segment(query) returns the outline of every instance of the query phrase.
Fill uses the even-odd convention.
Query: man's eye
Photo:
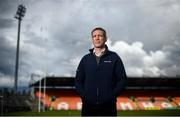
[[[98,35],[99,37],[103,37],[103,35]]]

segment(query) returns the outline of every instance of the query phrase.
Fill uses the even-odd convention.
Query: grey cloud
[[[0,49],[0,65],[1,63],[0,71],[1,73],[13,76],[14,69],[16,40],[8,42],[8,38],[13,39],[17,39],[17,23],[14,17],[18,4],[22,3],[27,7],[27,12],[24,19],[23,19],[21,31],[20,70],[21,84],[26,83],[25,79],[32,73],[44,74],[49,73],[56,75],[69,75],[73,76],[78,63],[81,57],[86,53],[88,53],[88,49],[91,48],[91,39],[90,32],[95,26],[100,26],[106,29],[108,36],[112,42],[113,45],[121,41],[129,45],[129,50],[135,47],[130,47],[137,41],[145,45],[140,49],[142,53],[137,50],[137,54],[130,52],[125,61],[127,64],[127,70],[128,68],[133,75],[137,72],[140,74],[160,74],[171,75],[176,73],[180,69],[179,62],[179,48],[178,44],[180,43],[179,38],[180,34],[179,29],[180,24],[178,11],[180,10],[180,4],[179,0],[163,0],[159,1],[155,0],[111,0],[113,1],[105,0],[101,1],[93,0],[55,0],[51,1],[47,0],[43,0],[35,1],[37,0],[22,1],[2,0],[0,4],[0,30],[2,30]],[[152,63],[152,69],[150,64],[144,64],[142,58],[146,56],[150,57],[151,62],[155,59],[156,61]],[[159,62],[158,57],[153,58],[152,56],[156,54],[158,55],[158,51],[162,52],[165,58],[162,62]],[[119,47],[118,51],[121,56],[120,51],[124,48]],[[135,60],[134,56],[138,57]]]
[[[180,61],[179,63],[180,59],[180,44],[179,46],[176,42],[176,44],[170,45],[164,47],[163,50],[164,51],[167,53],[168,60],[170,61],[172,65],[176,65],[179,69],[180,65]],[[165,67],[167,67],[166,65]]]
[[[14,64],[15,56],[15,49],[8,40],[8,39],[4,37],[0,37],[0,73],[3,73],[8,75],[12,75],[14,72],[14,66],[15,62]]]
[[[1,15],[5,15],[5,14],[9,13],[12,8],[13,5],[14,7],[15,1],[9,0],[1,0],[0,3],[0,13]]]
[[[2,30],[3,29],[7,29],[13,27],[14,25],[15,27],[14,22],[12,19],[8,19],[0,18],[0,29]]]

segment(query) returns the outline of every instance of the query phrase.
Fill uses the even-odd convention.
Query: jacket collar
[[[105,43],[105,50],[103,55],[106,55],[109,51],[108,47]],[[89,50],[92,55],[93,53],[94,48],[92,48],[90,49]]]

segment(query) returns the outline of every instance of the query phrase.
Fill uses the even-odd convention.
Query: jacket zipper
[[[97,87],[97,99],[96,104],[99,104],[99,98],[98,100],[99,95],[99,91]]]
[[[96,92],[97,96],[96,103],[98,106],[99,102],[99,90],[97,86]],[[101,56],[99,59],[99,63],[97,63],[97,64],[98,69],[100,64],[101,58]]]

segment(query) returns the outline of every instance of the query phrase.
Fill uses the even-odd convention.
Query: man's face
[[[92,34],[92,41],[95,48],[100,48],[104,47],[105,43],[107,39],[106,38],[103,34],[103,31],[99,30],[95,30]]]

